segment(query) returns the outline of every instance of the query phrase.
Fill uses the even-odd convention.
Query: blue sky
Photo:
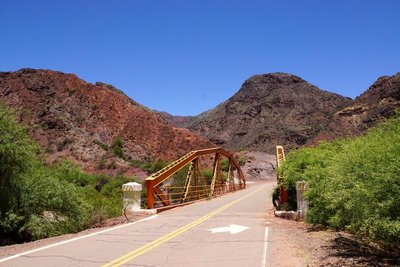
[[[51,69],[74,74],[89,82],[101,81],[112,84],[137,101],[150,108],[169,112],[175,115],[195,115],[212,108],[238,91],[244,80],[255,74],[275,72],[285,72],[295,74],[325,90],[354,98],[368,88],[381,75],[392,75],[400,71],[400,1],[338,0],[333,1],[315,0],[238,1],[232,0],[143,0],[119,1],[83,0],[56,1],[30,0],[26,1],[2,1],[0,8],[0,71],[13,71],[24,67]]]

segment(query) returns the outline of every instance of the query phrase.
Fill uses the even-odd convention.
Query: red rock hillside
[[[185,127],[215,143],[228,149],[235,150],[261,151],[270,153],[274,153],[276,144],[284,144],[286,151],[301,146],[316,135],[330,120],[333,113],[351,104],[352,100],[320,89],[297,76],[285,73],[268,73],[270,74],[254,75],[245,81],[238,92],[230,98],[216,107],[195,117],[188,118]]]
[[[73,75],[47,70],[24,69],[14,72],[0,72],[0,101],[17,110],[19,120],[25,124],[33,137],[45,148],[48,153],[50,161],[63,157],[71,159],[86,167],[94,166],[109,154],[112,142],[118,137],[123,138],[123,155],[128,160],[142,160],[146,158],[169,160],[175,159],[189,151],[213,146],[211,143],[185,129],[175,128],[168,124],[157,113],[153,112],[133,101],[120,91],[112,86],[98,82],[94,85],[86,82]]]
[[[334,114],[328,126],[310,141],[309,145],[314,145],[323,140],[332,140],[341,137],[357,136],[367,131],[368,129],[384,119],[389,117],[400,109],[400,72],[393,76],[384,76],[379,78],[371,87],[358,97],[354,101],[352,104]]]

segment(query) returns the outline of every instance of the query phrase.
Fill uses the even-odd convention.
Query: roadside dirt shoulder
[[[269,237],[268,241],[270,245],[268,248],[268,266],[368,266],[400,266],[400,259],[389,252],[380,250],[375,247],[361,243],[351,235],[345,232],[322,229],[315,229],[303,222],[299,222],[287,220],[275,217],[272,206],[268,211],[267,219],[269,226]]]

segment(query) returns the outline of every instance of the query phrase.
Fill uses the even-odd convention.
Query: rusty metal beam
[[[197,158],[196,151],[193,151],[188,153],[179,159],[157,172],[146,178],[146,183],[147,181],[151,181],[153,182],[153,186],[156,187],[157,186],[167,178],[169,177],[178,171],[196,158]]]
[[[160,189],[161,188],[155,187],[154,189],[154,193],[156,193],[156,194],[163,203],[166,206],[170,205],[170,201],[168,197],[166,196],[165,195]]]
[[[195,159],[195,160],[191,162],[188,172],[187,177],[185,183],[185,189],[183,198],[183,202],[185,202],[189,191],[189,189],[191,182],[193,176],[195,171],[195,161],[197,161],[197,159]]]
[[[150,209],[154,208],[154,193],[153,182],[152,180],[148,180],[147,182],[146,180],[146,185],[147,203],[147,208]]]
[[[234,190],[234,184],[233,186],[234,181],[232,175],[233,177],[232,161],[230,157],[229,159],[228,167],[227,178],[227,182],[229,187],[229,191]]]
[[[206,195],[207,191],[207,186],[205,177],[201,174],[200,167],[200,158],[197,158],[195,168],[195,172],[196,186],[199,186],[202,181],[203,191],[203,195]],[[200,190],[197,190],[197,199],[200,199],[201,193],[200,195]]]
[[[221,154],[217,153],[215,155],[213,167],[213,175],[210,187],[210,190],[209,197],[213,196],[215,187],[215,184],[218,177],[219,172],[218,172],[220,161],[220,155]]]
[[[277,145],[276,148],[276,167],[277,169],[282,165],[285,160],[285,155],[283,146],[279,145]],[[283,177],[278,175],[278,171],[277,174],[277,183],[279,184],[283,179]]]

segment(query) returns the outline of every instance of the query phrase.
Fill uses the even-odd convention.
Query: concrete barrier
[[[308,188],[308,184],[304,181],[300,181],[296,183],[296,189],[297,207],[298,219],[300,220],[304,220],[304,219],[309,207],[309,204],[304,195],[304,193],[307,189]]]
[[[123,195],[123,199],[124,211],[131,211],[129,212],[140,210],[141,206],[141,197],[142,185],[138,183],[134,182],[128,182],[130,183],[123,184],[122,187]]]

